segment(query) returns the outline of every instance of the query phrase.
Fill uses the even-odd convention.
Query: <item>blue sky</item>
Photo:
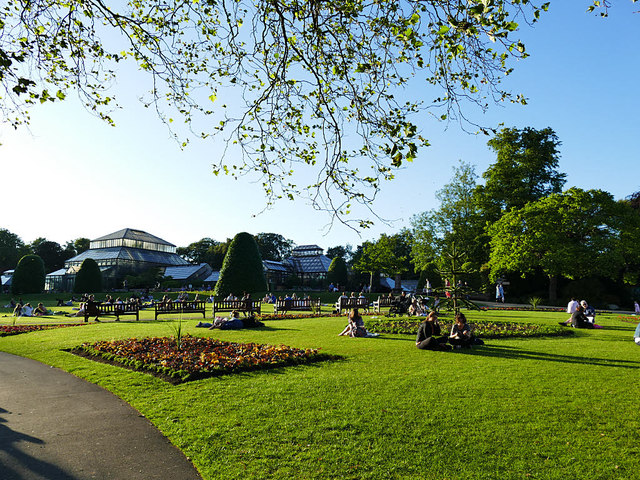
[[[380,223],[360,234],[337,224],[327,231],[328,216],[315,211],[301,200],[280,202],[271,210],[261,213],[265,203],[260,184],[248,179],[235,180],[212,176],[212,165],[222,153],[222,142],[194,142],[182,152],[153,112],[145,109],[135,100],[145,89],[143,76],[126,71],[115,86],[123,109],[113,114],[118,127],[111,128],[85,111],[75,100],[33,108],[31,127],[15,131],[6,125],[0,126],[0,161],[3,183],[0,225],[29,242],[40,236],[62,243],[82,236],[93,238],[127,227],[143,229],[181,247],[207,236],[221,241],[241,231],[279,233],[299,244],[315,243],[323,247],[358,243],[408,226],[412,215],[438,206],[434,194],[447,181],[459,159],[474,164],[479,175],[495,160],[486,143],[488,137],[471,135],[462,131],[457,124],[446,125],[426,116],[418,123],[432,146],[422,151],[413,165],[398,172],[394,181],[386,184],[373,207],[383,219],[395,220],[391,225]],[[585,12],[589,2],[554,0],[549,11],[532,29],[524,25],[519,33],[532,57],[520,62],[504,85],[510,90],[524,93],[529,100],[528,106],[494,106],[486,113],[473,116],[474,121],[489,126],[553,128],[562,143],[560,169],[567,174],[567,187],[602,188],[620,199],[640,189],[640,137],[638,80],[640,73],[640,5],[627,1],[617,2],[606,19]]]

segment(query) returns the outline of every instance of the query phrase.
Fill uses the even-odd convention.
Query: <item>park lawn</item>
[[[49,330],[0,338],[0,350],[32,358],[63,369],[114,392],[145,415],[192,460],[205,479],[251,478],[458,479],[504,479],[637,478],[640,448],[640,419],[638,415],[640,351],[631,339],[636,325],[619,321],[614,314],[597,317],[604,330],[577,331],[573,337],[500,340],[488,340],[486,347],[450,352],[417,351],[413,336],[387,335],[368,339],[337,337],[345,322],[341,317],[268,321],[264,330],[212,331],[195,328],[197,316],[185,321],[188,333],[232,340],[317,348],[322,352],[342,356],[338,361],[223,376],[173,386],[153,376],[80,358],[61,350],[86,342],[119,338],[173,335],[174,320],[104,322],[79,328]],[[470,312],[468,318],[549,323],[554,324],[568,316],[564,313],[506,311],[502,312]],[[67,317],[51,318],[54,324]]]

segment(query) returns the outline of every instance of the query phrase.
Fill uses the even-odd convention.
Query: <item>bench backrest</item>
[[[259,312],[261,305],[261,300],[253,300],[214,300],[213,305],[213,311],[231,311],[235,310],[242,311],[254,311]]]
[[[155,304],[155,308],[156,312],[166,312],[170,311],[185,312],[201,312],[205,310],[206,306],[206,301],[188,301],[186,302],[181,302],[159,303]]]
[[[339,298],[338,303],[340,308],[344,309],[349,308],[363,308],[368,307],[370,301],[366,298]]]
[[[308,307],[309,308],[320,305],[321,299],[286,299],[284,300],[276,300],[276,304],[275,304],[277,308],[287,309],[304,308]]]

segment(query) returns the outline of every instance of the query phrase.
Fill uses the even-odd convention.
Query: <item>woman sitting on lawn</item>
[[[416,347],[419,349],[435,350],[442,349],[450,349],[451,347],[447,345],[447,337],[435,338],[441,334],[441,328],[438,322],[438,314],[432,310],[421,324],[418,331],[416,339]]]
[[[455,322],[452,328],[449,338],[449,342],[457,348],[470,348],[473,340],[470,327],[467,322],[465,315],[462,313],[457,313],[455,317]]]
[[[35,316],[40,316],[52,314],[44,307],[43,303],[38,303],[37,307],[34,309],[33,314]]]
[[[579,305],[576,311],[572,314],[571,319],[571,326],[575,328],[594,328],[594,324],[592,324],[584,313],[585,308],[581,305]]]
[[[362,317],[360,316],[357,307],[351,310],[349,317],[349,322],[345,329],[338,336],[363,337],[367,337],[367,332]]]

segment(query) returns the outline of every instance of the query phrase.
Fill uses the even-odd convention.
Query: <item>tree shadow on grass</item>
[[[598,366],[640,369],[640,362],[628,360],[612,359],[566,355],[562,355],[526,350],[515,347],[486,345],[483,347],[470,350],[463,350],[456,352],[476,356],[482,356],[504,358],[516,360],[540,360],[563,363],[581,364]]]
[[[630,332],[634,332],[635,328],[635,325],[631,324],[627,327],[623,326],[603,326],[602,330],[627,331]]]

